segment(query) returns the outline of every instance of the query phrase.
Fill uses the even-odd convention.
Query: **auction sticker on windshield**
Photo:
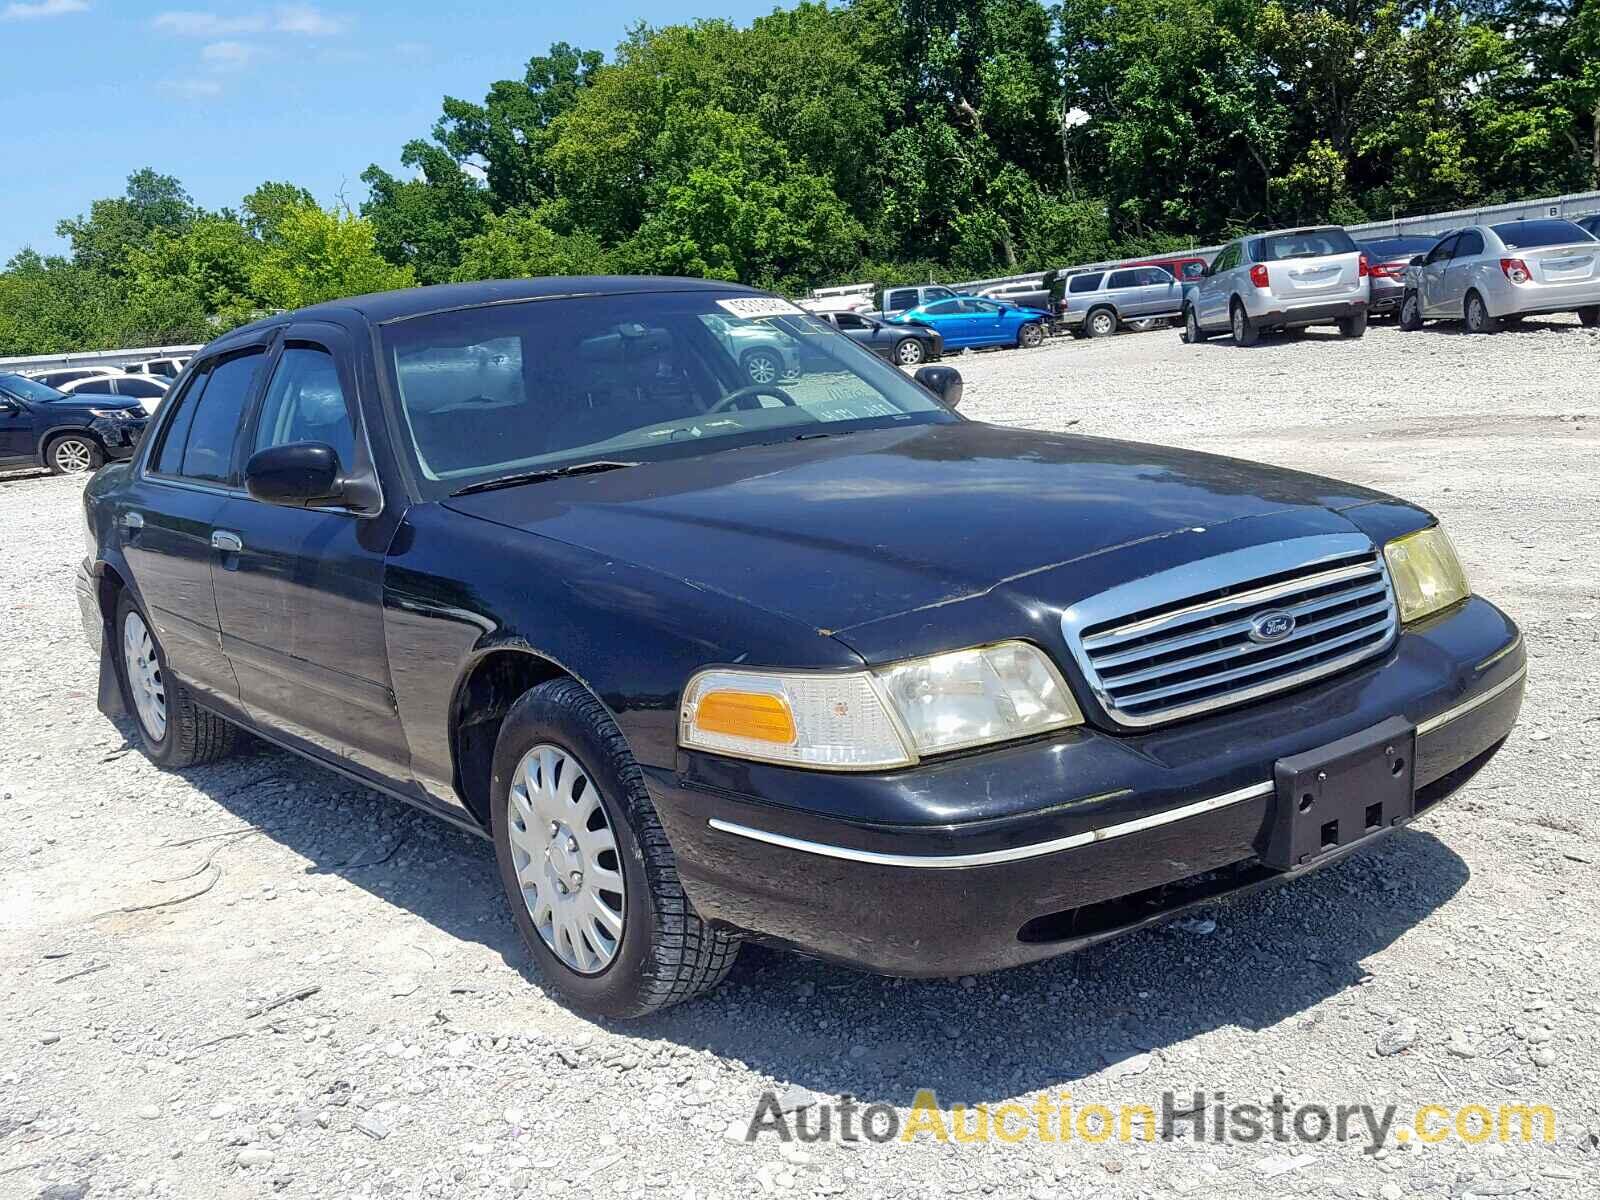
[[[773,297],[750,297],[748,298],[720,299],[716,301],[717,305],[734,316],[749,319],[778,316],[804,315],[804,310],[785,300]]]

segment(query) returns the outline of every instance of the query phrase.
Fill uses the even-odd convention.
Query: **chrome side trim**
[[[944,869],[986,866],[1030,859],[1147,830],[1275,793],[1275,783],[1266,781],[1155,814],[1045,842],[984,852],[948,855],[902,855],[863,850],[810,841],[715,818],[708,819],[708,826],[718,831],[793,850],[843,860],[881,866]]]
[[[1527,668],[1525,664],[1515,674],[1476,696],[1417,725],[1417,735],[1421,737],[1471,712],[1495,699],[1524,679],[1527,673]]]
[[[1480,672],[1514,652],[1522,645],[1523,639],[1519,632],[1507,645],[1478,664],[1475,669]]]

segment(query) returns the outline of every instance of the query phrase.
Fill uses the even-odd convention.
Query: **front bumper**
[[[1357,316],[1368,311],[1368,298],[1364,295],[1353,299],[1285,305],[1274,297],[1258,297],[1245,302],[1246,312],[1252,326],[1263,329],[1294,327],[1331,323],[1341,319]]]
[[[93,420],[90,427],[104,446],[108,458],[119,461],[128,459],[132,456],[148,424],[148,418],[122,419],[100,417]]]
[[[683,885],[701,916],[825,958],[895,976],[939,976],[997,969],[1068,952],[1208,903],[1326,866],[1369,838],[1288,873],[1261,866],[1275,808],[1274,765],[1280,759],[1328,744],[1398,715],[1417,725],[1415,792],[1418,816],[1451,793],[1486,763],[1515,725],[1525,684],[1525,656],[1515,624],[1487,602],[1478,598],[1406,632],[1387,656],[1316,685],[1245,708],[1125,738],[1083,727],[1050,737],[880,775],[823,774],[685,753],[676,771],[646,770],[647,784],[673,844]]]

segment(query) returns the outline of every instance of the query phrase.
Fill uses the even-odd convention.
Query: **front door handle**
[[[229,553],[237,553],[243,551],[243,542],[239,535],[228,531],[218,530],[211,534],[211,547],[216,550]]]
[[[124,528],[130,531],[142,530],[145,525],[144,517],[138,511],[127,511],[122,514],[120,521]]]

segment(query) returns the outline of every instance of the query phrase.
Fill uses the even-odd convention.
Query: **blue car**
[[[931,328],[940,334],[946,349],[1010,346],[1030,348],[1040,345],[1044,339],[1048,314],[1038,309],[1010,305],[1001,301],[971,296],[959,296],[925,304],[883,319],[890,324],[915,324]]]

